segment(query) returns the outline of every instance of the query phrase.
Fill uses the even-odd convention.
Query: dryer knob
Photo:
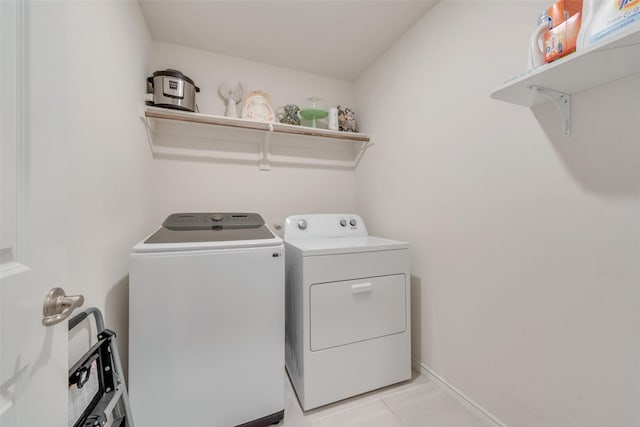
[[[301,230],[305,230],[307,227],[307,221],[304,219],[299,219],[298,222],[298,228]]]
[[[211,218],[212,220],[217,222],[220,221],[224,219],[224,216],[220,214],[213,214]]]
[[[346,219],[341,219],[340,221],[340,225],[343,227],[346,227],[347,226],[347,222]]]
[[[358,224],[357,223],[356,219],[350,219],[350,221],[349,222],[352,227],[354,227]]]

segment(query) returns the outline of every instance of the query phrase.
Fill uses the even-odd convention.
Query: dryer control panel
[[[285,224],[284,234],[286,239],[320,238],[351,237],[367,236],[368,234],[364,223],[361,217],[355,214],[309,214],[307,215],[296,215],[288,217]]]

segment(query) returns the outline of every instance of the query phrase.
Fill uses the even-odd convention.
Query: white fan
[[[243,90],[242,85],[238,82],[236,86],[234,87],[226,81],[223,81],[219,86],[219,94],[221,98],[225,101],[225,116],[230,117],[238,117],[238,114],[236,105],[242,100]]]

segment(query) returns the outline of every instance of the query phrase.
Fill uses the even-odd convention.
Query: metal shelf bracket
[[[264,133],[264,137],[260,151],[259,164],[259,170],[268,171],[271,169],[270,149],[271,149],[270,144],[270,138],[273,131],[273,125],[269,122],[269,131]]]
[[[558,108],[562,117],[563,123],[564,136],[568,138],[571,134],[571,95],[566,93],[543,87],[536,85],[529,85],[528,88],[540,94],[548,97],[553,101],[554,101]]]

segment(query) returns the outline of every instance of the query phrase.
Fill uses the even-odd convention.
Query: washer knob
[[[299,219],[298,222],[298,228],[301,230],[305,230],[307,227],[307,221],[304,219]]]
[[[213,214],[211,218],[212,220],[217,222],[220,221],[224,219],[224,216],[220,214]]]
[[[346,219],[342,219],[340,220],[340,224],[342,227],[346,227],[347,223]]]
[[[350,219],[349,224],[353,227],[355,227],[357,223],[356,219]]]

